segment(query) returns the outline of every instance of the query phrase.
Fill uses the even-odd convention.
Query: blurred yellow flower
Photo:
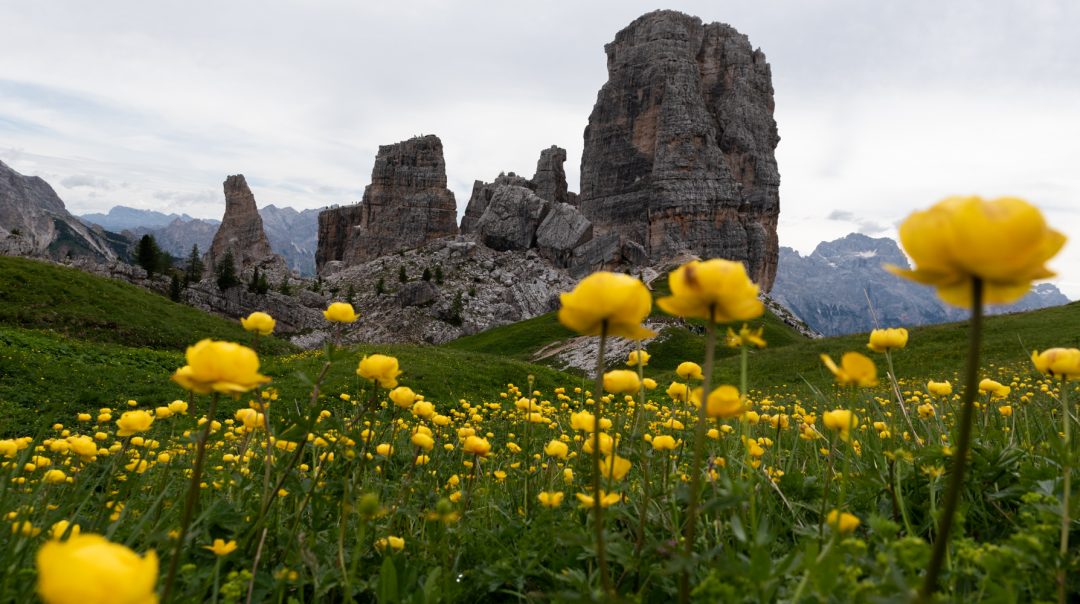
[[[359,315],[355,312],[351,304],[340,302],[334,302],[323,312],[324,316],[328,321],[342,323],[351,323],[357,320]]]
[[[678,402],[686,402],[689,392],[689,387],[685,384],[677,382],[672,382],[666,392],[669,397]]]
[[[51,469],[46,471],[42,478],[45,483],[54,484],[65,483],[68,479],[67,475],[62,470],[56,469]]]
[[[269,378],[258,373],[259,361],[255,351],[242,345],[228,342],[205,339],[186,349],[186,357],[187,365],[177,370],[172,379],[185,389],[201,394],[216,392],[236,394],[250,390],[262,384],[269,382]],[[169,408],[177,412],[170,403]]]
[[[229,554],[236,550],[238,546],[235,540],[231,540],[227,542],[219,538],[214,540],[212,545],[208,546],[202,546],[206,549],[212,552],[217,556],[221,557]]]
[[[481,457],[486,456],[490,453],[491,446],[487,439],[472,435],[466,438],[463,444],[463,449],[467,452]]]
[[[612,455],[605,458],[601,465],[601,474],[606,478],[613,478],[616,480],[622,480],[632,467],[632,463],[628,460],[617,455]]]
[[[944,199],[927,210],[914,212],[900,226],[899,233],[904,249],[914,262],[915,268],[911,270],[890,266],[885,267],[895,274],[937,288],[939,297],[950,304],[966,308],[971,308],[973,280],[978,277],[984,281],[984,302],[994,304],[1015,302],[1027,293],[1032,281],[1055,275],[1044,266],[1064,245],[1066,236],[1048,227],[1041,212],[1026,201],[1010,196],[988,201],[976,196],[955,196]]]
[[[615,492],[609,493],[599,490],[599,503],[602,508],[606,508],[614,504],[619,503],[622,499],[621,494]],[[576,496],[582,507],[591,508],[595,507],[596,501],[593,495],[582,493],[577,493]]]
[[[430,418],[435,415],[435,408],[433,404],[427,401],[416,401],[411,408],[412,413],[418,417],[425,418]]]
[[[759,348],[764,348],[767,344],[763,337],[764,326],[755,330],[751,329],[744,323],[737,334],[732,328],[728,328],[725,340],[728,347],[735,348],[748,345],[752,345]]]
[[[927,390],[931,395],[938,396],[946,396],[951,395],[953,391],[951,383],[949,381],[941,382],[937,382],[930,380],[927,384]]]
[[[676,369],[676,374],[680,377],[689,380],[691,379],[700,380],[704,378],[701,366],[693,362],[687,361],[679,364]]]
[[[1080,349],[1072,348],[1051,348],[1040,353],[1036,351],[1032,352],[1032,361],[1037,370],[1052,377],[1059,377],[1068,380],[1080,378]]]
[[[655,333],[641,325],[651,310],[652,302],[648,288],[638,279],[625,274],[606,272],[596,272],[583,279],[572,291],[561,295],[561,307],[558,313],[559,323],[582,335],[600,335],[602,325],[606,323],[608,335],[637,339],[653,337]]]
[[[410,408],[416,399],[416,395],[411,388],[404,386],[399,386],[389,392],[389,397],[395,405],[401,408]]]
[[[876,386],[878,383],[876,367],[871,359],[857,352],[846,352],[841,359],[841,364],[839,368],[828,354],[821,354],[821,359],[826,366],[834,375],[841,386],[854,385],[869,387]]]
[[[722,385],[713,390],[706,399],[706,413],[709,417],[718,418],[730,418],[737,417],[742,414],[745,410],[741,396],[737,388],[729,385]]]
[[[642,386],[647,390],[652,390],[656,389],[658,385],[656,381],[651,378],[644,378],[642,381]]]
[[[69,538],[77,536],[81,533],[81,527],[77,524],[72,524],[67,520],[61,520],[56,522],[50,527],[49,534],[49,538],[53,540],[58,540],[64,537],[70,528]]]
[[[117,435],[122,437],[129,436],[139,432],[143,432],[149,430],[154,421],[154,415],[145,410],[125,411],[116,423],[118,427]]]
[[[979,389],[981,392],[990,394],[994,398],[1006,398],[1011,392],[1011,387],[1002,384],[994,380],[987,378],[985,378],[979,382]]]
[[[421,432],[417,432],[411,436],[411,443],[421,449],[427,451],[431,451],[434,446],[434,439],[429,435]]]
[[[640,364],[642,367],[647,366],[651,356],[646,350],[634,350],[629,353],[626,364],[631,367],[637,366]]]
[[[998,411],[1001,416],[1006,417],[1011,417],[1013,413],[1013,408],[1009,405],[998,406]]]
[[[717,323],[723,323],[753,319],[763,314],[764,306],[758,298],[759,289],[747,276],[744,265],[740,262],[721,259],[712,259],[704,262],[696,260],[685,264],[669,274],[669,284],[672,294],[657,301],[658,306],[667,313],[684,318],[701,318]]]
[[[111,543],[105,537],[94,534],[73,535],[65,541],[48,541],[37,551],[36,560],[38,572],[37,592],[46,604],[150,604],[158,601],[155,589],[158,571],[158,558],[152,550],[142,557],[123,545]]]
[[[673,450],[678,446],[676,441],[671,435],[661,435],[653,437],[653,438],[651,443],[654,449],[660,451],[668,451]]]
[[[544,448],[544,452],[549,456],[564,460],[567,459],[569,452],[569,448],[567,444],[557,439],[552,439]]]
[[[551,492],[543,491],[538,494],[538,499],[544,507],[555,508],[561,506],[564,498],[564,492]]]
[[[402,372],[399,368],[398,360],[394,357],[380,354],[375,354],[361,358],[356,374],[372,381],[377,381],[382,388],[392,389],[397,386],[397,378]]]
[[[246,331],[253,332],[266,336],[271,334],[275,328],[276,322],[268,313],[258,311],[250,314],[248,317],[240,319],[243,327]]]
[[[845,512],[842,513],[834,509],[827,514],[826,522],[828,525],[842,534],[851,534],[861,523],[860,519],[852,514]]]
[[[399,552],[405,548],[405,542],[403,538],[395,536],[389,536],[387,537],[378,539],[375,544],[377,549],[381,551],[384,550],[388,547]]]
[[[640,390],[641,384],[638,375],[635,371],[627,370],[613,370],[604,374],[603,379],[603,386],[605,391],[618,394],[635,394]]]
[[[850,430],[856,428],[859,424],[858,418],[855,414],[848,410],[839,409],[825,412],[822,416],[823,422],[826,428],[839,432],[841,439],[845,441],[849,439]]]
[[[872,330],[867,347],[874,352],[884,352],[888,350],[904,348],[908,341],[908,331],[904,328],[887,328],[885,329],[876,329]]]

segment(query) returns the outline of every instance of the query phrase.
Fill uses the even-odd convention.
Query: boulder
[[[548,213],[549,203],[539,197],[528,188],[511,185],[498,185],[495,190],[483,213],[476,224],[475,232],[485,246],[499,251],[512,250],[525,250],[533,246],[535,240],[537,228]]]

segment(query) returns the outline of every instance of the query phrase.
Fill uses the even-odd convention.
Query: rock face
[[[672,11],[657,11],[640,17],[616,35],[615,40],[606,46],[609,79],[600,91],[586,129],[581,169],[580,210],[592,222],[596,236],[614,233],[642,247],[654,262],[685,251],[701,256],[744,260],[753,279],[767,291],[772,286],[778,255],[776,227],[779,210],[779,177],[774,152],[779,139],[773,115],[773,91],[770,68],[762,51],[753,49],[747,37],[721,22],[703,25],[700,19]]]
[[[24,176],[0,161],[0,253],[57,259],[85,258],[102,263],[116,262],[119,256],[118,251],[127,245],[118,238],[112,241],[105,231],[88,227],[67,211],[63,202],[48,183],[36,176]]]
[[[258,267],[261,271],[274,273],[280,279],[286,271],[284,260],[273,252],[263,228],[263,222],[257,209],[255,199],[243,175],[231,175],[224,181],[224,190],[226,205],[225,213],[221,224],[214,237],[207,255],[207,267],[214,267],[231,251],[238,273],[242,274],[249,270]]]
[[[532,180],[537,195],[543,199],[558,203],[568,203],[568,188],[564,168],[564,164],[566,160],[566,150],[554,145],[542,151],[537,164],[537,168]]]
[[[877,327],[906,327],[960,320],[966,318],[966,312],[946,305],[937,297],[933,289],[898,277],[884,270],[881,265],[889,263],[908,268],[908,261],[894,240],[887,238],[874,238],[854,233],[834,241],[821,243],[810,255],[804,257],[789,248],[781,248],[780,259],[772,296],[794,312],[812,328],[826,335],[866,332]],[[1013,305],[988,307],[988,312],[995,314],[1048,307],[1067,303],[1068,299],[1051,283],[1035,284],[1032,292]]]
[[[346,266],[363,262],[402,250],[417,247],[431,240],[458,234],[454,194],[448,190],[442,144],[437,136],[429,135],[390,145],[380,146],[372,173],[372,178],[359,205],[328,209],[320,214],[316,262],[319,272],[330,261],[342,261]]]

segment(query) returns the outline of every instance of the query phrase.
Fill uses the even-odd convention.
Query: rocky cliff
[[[273,252],[264,230],[262,220],[256,206],[256,201],[243,175],[230,175],[223,183],[226,205],[225,212],[220,226],[215,234],[208,253],[206,262],[208,267],[213,267],[224,258],[228,252],[232,253],[237,271],[241,274],[257,267],[260,271],[281,279],[287,271],[284,260]]]
[[[609,78],[600,91],[585,132],[581,172],[580,208],[592,224],[597,237],[612,235],[641,247],[652,260],[667,258],[685,251],[704,257],[721,257],[745,261],[753,279],[767,291],[772,286],[778,255],[776,227],[779,210],[779,177],[774,152],[779,140],[773,113],[773,91],[770,68],[762,51],[753,49],[747,37],[721,22],[704,25],[700,19],[672,11],[654,11],[635,20],[605,46]]]
[[[933,289],[898,277],[884,270],[881,265],[889,263],[908,268],[909,262],[894,240],[887,238],[875,238],[853,233],[835,241],[823,242],[809,255],[804,257],[789,248],[782,248],[772,296],[789,308],[814,329],[826,335],[866,332],[877,327],[911,326],[961,320],[966,317],[966,312],[946,305],[937,297]],[[1014,305],[988,307],[990,314],[1028,310],[1067,303],[1068,299],[1051,283],[1035,284],[1032,292]]]
[[[116,262],[125,243],[113,238],[104,231],[87,226],[67,211],[63,202],[48,183],[36,176],[24,176],[0,161],[0,253],[5,254],[61,259],[72,258],[86,258],[103,263]]]
[[[454,194],[448,190],[442,143],[437,136],[429,135],[390,145],[380,146],[372,173],[371,184],[367,186],[361,204],[329,209],[319,214],[319,230],[316,262],[319,272],[328,262],[339,261],[346,266],[363,262],[402,250],[417,247],[431,240],[458,234]]]

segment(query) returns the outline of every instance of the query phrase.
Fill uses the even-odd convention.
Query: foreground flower
[[[397,378],[402,372],[399,368],[398,360],[394,357],[379,354],[362,357],[356,371],[357,375],[373,381],[377,381],[382,388],[392,389],[397,386]]]
[[[123,437],[130,436],[137,433],[149,430],[154,421],[154,415],[147,411],[141,410],[123,412],[121,417],[116,423],[119,429],[117,435]]]
[[[324,316],[328,321],[340,323],[351,323],[357,320],[359,315],[355,312],[351,304],[340,302],[333,303],[323,312]]]
[[[946,396],[951,395],[953,391],[951,383],[949,381],[941,382],[937,382],[930,380],[927,384],[927,389],[930,394],[936,396]]]
[[[841,359],[841,364],[839,368],[828,354],[822,354],[821,359],[826,366],[834,375],[841,386],[854,385],[866,387],[876,386],[878,383],[876,367],[871,359],[857,352],[846,352]]]
[[[905,347],[908,341],[908,331],[904,328],[889,328],[885,329],[876,329],[872,330],[867,347],[874,352],[884,352],[894,349],[900,349]]]
[[[582,335],[600,335],[602,327],[606,324],[607,335],[620,336],[633,339],[651,338],[655,333],[641,325],[651,310],[652,302],[648,289],[641,281],[628,275],[608,272],[596,272],[583,279],[571,292],[562,294],[558,317],[561,324]]]
[[[155,587],[158,571],[158,558],[152,550],[142,557],[122,545],[109,542],[105,537],[94,534],[73,535],[65,541],[49,541],[39,549],[36,558],[38,573],[37,594],[48,604],[149,604],[158,602]]]
[[[264,312],[258,311],[250,314],[248,317],[240,319],[242,326],[246,331],[258,333],[260,335],[266,336],[271,334],[275,328],[276,322],[270,315]]]
[[[1051,348],[1042,352],[1032,351],[1032,361],[1037,370],[1052,377],[1059,377],[1069,380],[1080,378],[1080,349]]]
[[[859,421],[857,416],[849,410],[832,410],[824,413],[822,417],[825,427],[831,430],[839,432],[841,439],[845,441],[849,440],[850,431],[859,425]]]
[[[706,413],[709,417],[716,418],[729,418],[738,417],[746,410],[739,392],[737,388],[729,385],[723,385],[711,391],[706,400]]]
[[[687,380],[691,379],[700,380],[704,379],[701,366],[693,362],[687,361],[680,363],[676,369],[676,374],[680,377]]]
[[[641,387],[641,383],[636,372],[628,370],[613,370],[604,374],[603,379],[603,386],[605,391],[618,394],[633,394],[638,392]]]
[[[561,506],[564,498],[564,492],[551,492],[543,491],[538,494],[538,501],[545,507],[554,508]]]
[[[259,374],[259,359],[254,350],[235,343],[205,339],[186,349],[186,357],[187,365],[177,370],[172,379],[185,389],[201,394],[213,392],[236,394],[248,391],[270,381],[269,377]]]
[[[765,307],[758,298],[759,289],[747,276],[744,265],[740,262],[721,259],[712,259],[704,262],[695,260],[685,264],[669,274],[669,284],[672,294],[657,301],[658,306],[667,313],[684,318],[701,318],[717,323],[749,320],[761,316]]]
[[[1063,234],[1048,227],[1040,211],[1025,201],[1011,196],[988,201],[976,196],[955,196],[941,201],[929,209],[911,214],[899,228],[900,239],[906,252],[914,261],[915,268],[910,270],[894,266],[885,267],[892,272],[917,282],[936,287],[940,298],[951,304],[966,308],[971,308],[973,281],[977,278],[984,282],[984,300],[988,303],[1011,303],[1023,297],[1029,289],[1032,281],[1055,275],[1044,266],[1064,245],[1066,238]]]
[[[828,513],[826,520],[827,524],[842,534],[851,534],[861,523],[860,519],[852,514],[845,512],[840,512],[835,509]]]
[[[214,540],[212,545],[208,546],[204,546],[204,548],[212,552],[217,556],[221,557],[229,554],[236,550],[238,546],[235,540],[231,540],[227,542],[219,538]]]
[[[410,408],[416,399],[416,394],[409,387],[403,386],[399,386],[389,392],[389,397],[396,406],[403,408]]]
[[[600,495],[599,502],[601,508],[606,508],[621,501],[622,497],[618,492],[607,493],[602,490],[598,492]],[[583,493],[577,493],[576,496],[582,507],[591,508],[596,507],[596,499],[591,495]]]

